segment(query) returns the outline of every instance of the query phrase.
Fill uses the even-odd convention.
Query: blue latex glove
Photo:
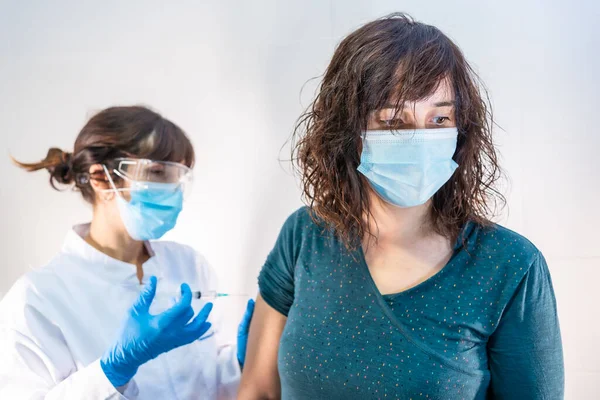
[[[141,365],[163,353],[192,342],[199,338],[210,328],[211,324],[206,321],[212,308],[212,303],[208,303],[191,322],[194,312],[191,306],[192,296],[191,290],[187,284],[181,284],[181,298],[173,307],[158,315],[150,315],[149,309],[155,295],[157,283],[156,277],[152,276],[143,291],[130,309],[114,344],[104,355],[101,359],[101,366],[105,374],[114,387],[119,387],[128,383],[133,377]]]
[[[250,299],[247,304],[247,307],[241,322],[238,327],[237,342],[237,357],[241,367],[244,365],[247,345],[248,335],[250,324],[254,309],[255,303],[253,299]]]

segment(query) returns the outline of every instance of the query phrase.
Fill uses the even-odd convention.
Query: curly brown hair
[[[459,133],[456,151],[453,158],[459,166],[449,181],[432,197],[431,226],[437,233],[456,240],[461,229],[468,220],[487,226],[496,209],[505,204],[505,199],[494,186],[501,174],[492,137],[493,119],[488,95],[483,85],[456,45],[436,27],[417,22],[404,13],[395,13],[369,23],[350,34],[339,44],[325,73],[315,100],[298,121],[293,136],[292,160],[301,177],[304,198],[315,221],[333,229],[337,236],[349,247],[355,247],[365,235],[377,236],[369,228],[371,218],[368,183],[358,172],[362,139],[370,113],[393,102],[400,111],[405,103],[426,99],[434,93],[444,79],[450,81],[455,97],[455,120]]]

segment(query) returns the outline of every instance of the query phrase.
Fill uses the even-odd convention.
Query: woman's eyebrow
[[[433,105],[436,107],[452,107],[456,105],[455,101],[451,101],[447,100],[448,101],[443,101],[434,103]]]
[[[433,103],[434,108],[435,107],[452,107],[456,105],[456,102],[453,100],[446,100],[442,101]],[[379,110],[393,109],[397,109],[399,105],[391,104],[386,104]],[[410,109],[405,104],[404,109]]]

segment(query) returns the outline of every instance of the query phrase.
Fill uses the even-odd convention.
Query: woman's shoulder
[[[314,223],[314,221],[311,215],[311,211],[310,207],[306,206],[302,206],[289,215],[285,223],[287,225],[303,225],[307,224]]]
[[[521,234],[514,231],[500,224],[491,224],[490,226],[484,227],[480,227],[479,234],[480,241],[488,247],[497,250],[504,250],[522,253],[524,255],[528,254],[533,256],[539,253],[539,249],[527,238]]]
[[[329,243],[336,239],[332,229],[328,228],[326,223],[323,222],[307,205],[298,209],[288,216],[281,228],[278,238],[276,248],[286,248],[294,255],[294,259],[298,256],[301,248],[306,250],[311,249],[317,251],[321,251],[324,243]]]
[[[491,224],[486,226],[477,225],[475,230],[476,234],[472,235],[469,239],[470,245],[476,259],[486,261],[495,268],[502,270],[517,270],[526,273],[530,266],[542,256],[540,250],[526,237],[508,228],[498,224]]]
[[[302,206],[287,217],[282,228],[282,231],[293,232],[300,234],[322,233],[327,230],[326,225],[308,206]]]
[[[536,280],[542,282],[549,281],[549,272],[544,257],[538,248],[526,237],[510,229],[498,224],[474,225],[467,239],[467,251],[462,253],[461,258],[456,258],[464,261],[456,271],[458,280],[472,283],[471,289],[478,293],[483,290],[488,297],[496,299],[501,308],[512,298],[524,280],[529,276],[545,278]]]

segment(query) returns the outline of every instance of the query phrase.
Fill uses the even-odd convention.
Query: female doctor
[[[67,235],[62,249],[44,268],[32,271],[18,280],[0,303],[0,398],[13,399],[216,399],[235,397],[244,359],[248,327],[253,307],[251,301],[239,327],[237,346],[224,343],[213,315],[206,294],[216,293],[215,274],[203,257],[187,246],[169,242],[148,242],[162,236],[174,227],[192,176],[194,150],[184,132],[172,122],[143,107],[114,107],[99,112],[81,129],[72,154],[53,148],[41,163],[17,165],[29,171],[48,169],[52,186],[72,184],[93,207],[92,223],[75,226]]]

